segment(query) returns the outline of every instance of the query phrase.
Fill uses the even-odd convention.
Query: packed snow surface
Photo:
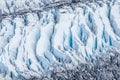
[[[58,8],[59,7],[46,8],[46,9],[40,6],[42,6],[55,2],[55,0],[0,0],[0,76],[1,78],[12,79],[19,76],[24,76],[25,78],[29,78],[30,76],[34,76],[34,75],[39,77],[39,75],[46,72],[52,64],[60,64],[63,62],[67,63],[71,63],[77,66],[80,61],[84,63],[93,56],[96,52],[100,52],[104,49],[111,46],[115,47],[119,47],[120,45],[120,1],[118,0],[110,0],[112,1],[107,0],[89,3],[80,3],[68,5],[63,5],[62,7]],[[24,11],[22,14],[18,15],[17,14],[20,10],[22,11],[30,10],[25,13]],[[43,10],[39,12],[33,12],[37,9]],[[29,11],[32,10],[35,9],[34,11]],[[16,14],[15,17],[13,14]],[[56,0],[57,3],[58,0]],[[12,14],[12,16],[8,16],[11,15]],[[5,16],[7,17],[2,17]]]

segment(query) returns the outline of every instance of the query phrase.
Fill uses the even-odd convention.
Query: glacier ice
[[[65,5],[65,4],[61,7],[53,7],[57,5],[51,3],[63,0],[8,0],[10,1],[5,0],[1,0],[0,7],[0,75],[1,73],[0,78],[2,77],[7,78],[9,77],[15,80],[19,77],[23,77],[28,78],[35,75],[39,77],[43,73],[45,74],[46,72],[52,64],[56,64],[56,62],[59,66],[62,62],[67,63],[71,63],[75,65],[79,65],[79,61],[84,63],[96,53],[99,52],[108,47],[119,47],[120,45],[120,4],[119,0],[112,0],[110,3],[109,0],[106,1],[104,0],[100,2],[86,3],[80,3],[74,4],[70,3],[70,5]],[[44,5],[53,6],[49,8],[45,8]],[[55,3],[58,4],[60,3]]]

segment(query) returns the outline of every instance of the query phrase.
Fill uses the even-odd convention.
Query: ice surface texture
[[[75,66],[71,64],[70,63],[68,67],[68,64],[64,63],[60,66],[56,66],[55,64],[48,70],[46,75],[42,75],[40,78],[36,77],[29,78],[30,80],[34,79],[32,80],[119,80],[120,78],[120,50],[117,49],[117,50],[114,48],[112,48],[104,52],[98,54],[102,54],[100,56],[96,55],[98,56],[94,56],[88,61],[86,62],[88,63],[80,63],[79,66]],[[69,67],[72,66],[72,68]]]
[[[35,76],[40,77],[41,74],[45,74],[48,70],[52,64],[57,64],[58,66],[64,63],[68,64],[79,65],[79,63],[86,63],[86,61],[90,59],[97,52],[102,52],[103,49],[110,47],[119,47],[120,45],[120,4],[119,0],[105,1],[99,1],[91,3],[87,2],[83,3],[74,3],[65,4],[61,7],[55,6],[60,4],[59,3],[48,5],[49,4],[56,1],[48,0],[1,0],[0,3],[0,73],[1,73],[0,77],[7,78],[11,78],[15,80],[19,77],[20,78],[22,76],[26,78],[26,79],[30,77]],[[46,5],[51,6],[53,6],[49,8],[45,8]]]

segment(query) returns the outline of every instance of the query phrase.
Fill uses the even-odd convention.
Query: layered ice
[[[28,12],[20,15],[16,14],[19,10],[25,10],[29,9],[30,10],[34,8],[36,9],[40,8],[46,4],[51,3],[56,1],[52,0],[34,0],[36,1],[30,0],[12,0],[6,1],[8,0],[2,0],[0,4],[0,21],[1,19],[0,26],[0,73],[0,77],[15,79],[18,77],[23,76],[26,78],[28,78],[35,75],[36,76],[40,77],[40,74],[44,73],[48,70],[51,65],[57,63],[58,65],[62,63],[63,62],[67,63],[71,63],[78,66],[79,62],[86,62],[93,55],[97,52],[101,52],[104,48],[112,46],[117,47],[115,46],[120,47],[120,4],[119,0],[109,2],[105,1],[101,2],[85,3],[81,3],[68,5],[64,5],[60,8],[55,8],[46,9],[36,13],[31,11],[26,11]],[[11,17],[10,14],[15,14],[17,15]],[[7,17],[1,17],[5,15],[3,14],[7,14]]]

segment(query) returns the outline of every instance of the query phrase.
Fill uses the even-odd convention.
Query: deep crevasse
[[[0,72],[2,73],[0,77],[8,77],[8,76],[12,77],[16,77],[20,75],[24,76],[27,78],[34,75],[36,76],[47,71],[50,66],[55,63],[60,64],[61,62],[72,63],[78,66],[78,62],[84,62],[97,52],[99,52],[103,49],[110,46],[120,46],[120,41],[119,43],[120,37],[120,22],[120,7],[119,2],[116,1],[112,6],[112,4],[108,6],[106,3],[102,3],[102,4],[101,8],[97,3],[90,3],[90,6],[81,3],[82,7],[78,5],[73,8],[69,6],[64,6],[63,8],[57,9],[52,9],[44,11],[39,13],[39,15],[34,13],[27,13],[23,15],[20,15],[12,19],[13,18],[6,18],[1,21],[0,26]]]

